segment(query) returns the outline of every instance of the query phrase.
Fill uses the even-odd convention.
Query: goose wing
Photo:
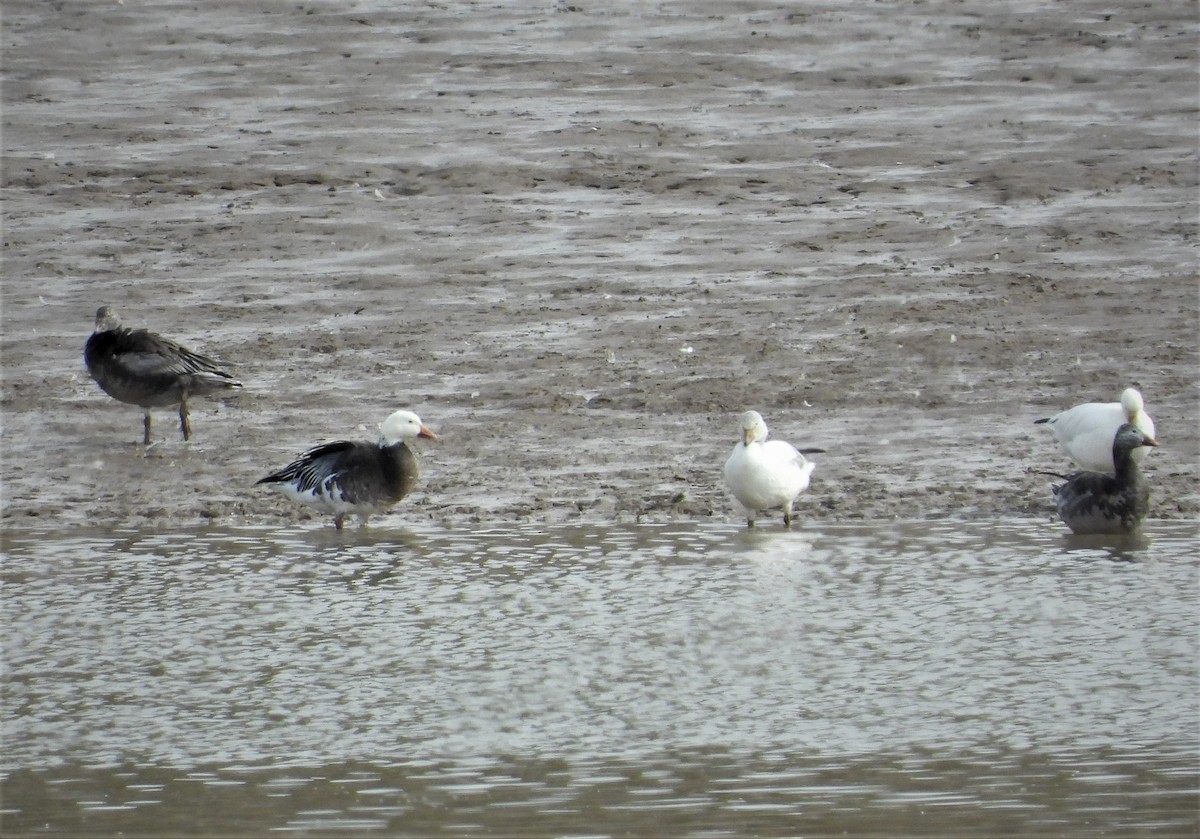
[[[772,464],[783,465],[795,462],[803,462],[804,458],[794,446],[784,440],[769,440],[763,444],[763,454]]]
[[[210,375],[222,379],[233,380],[233,376],[222,370],[214,359],[191,350],[166,337],[144,330],[132,330],[117,334],[112,349],[113,358],[132,374],[143,376],[167,375],[182,376]]]
[[[336,478],[348,469],[352,460],[350,456],[360,444],[348,441],[337,441],[316,446],[310,449],[283,468],[259,480],[255,484],[270,483],[290,483],[298,493],[320,491],[331,478]]]

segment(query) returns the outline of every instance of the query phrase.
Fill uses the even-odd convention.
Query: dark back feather
[[[299,492],[321,492],[331,479],[347,502],[354,504],[383,505],[397,503],[415,487],[418,476],[417,461],[411,450],[403,443],[385,447],[363,442],[337,441],[314,447],[282,469],[261,479],[255,483],[289,483]]]
[[[89,372],[103,390],[120,401],[145,407],[153,407],[177,404],[186,395],[201,394],[243,386],[232,375],[222,370],[215,360],[190,350],[167,338],[144,329],[134,330],[120,327],[92,333],[85,345],[84,358]]]
[[[1125,533],[1136,529],[1149,511],[1149,489],[1136,462],[1131,456],[1133,450],[1143,444],[1156,445],[1154,441],[1149,441],[1133,425],[1125,424],[1118,431],[1114,439],[1115,475],[1086,471],[1077,472],[1067,476],[1065,483],[1053,488],[1060,517],[1076,533]]]

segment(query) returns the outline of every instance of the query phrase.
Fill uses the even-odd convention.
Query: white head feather
[[[1139,391],[1133,388],[1128,388],[1123,391],[1120,400],[1121,405],[1130,423],[1134,423],[1139,413],[1143,412],[1144,406],[1143,399]]]
[[[743,413],[741,420],[741,426],[743,433],[743,441],[748,444],[754,442],[764,442],[770,433],[764,419],[757,411],[750,410]]]
[[[436,436],[426,427],[415,413],[405,410],[399,410],[387,417],[380,426],[380,444],[386,446],[394,445],[401,442],[407,442],[419,437],[437,440]]]

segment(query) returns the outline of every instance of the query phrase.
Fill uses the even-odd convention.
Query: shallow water
[[[38,835],[301,832],[410,835],[545,834],[720,836],[787,833],[1191,835],[1197,830],[1199,593],[1195,524],[1151,523],[1144,539],[1123,543],[1071,539],[1046,523],[1016,521],[746,529],[726,524],[507,526],[466,531],[378,526],[368,530],[236,528],[220,530],[11,532],[4,534],[4,833]]]

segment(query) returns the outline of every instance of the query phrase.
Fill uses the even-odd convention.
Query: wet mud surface
[[[1141,387],[1163,444],[1146,462],[1154,518],[1196,518],[1198,511],[1196,4],[919,3],[760,5],[721,2],[580,4],[360,3],[53,4],[15,0],[4,14],[3,517],[5,525],[290,522],[320,517],[252,483],[305,448],[330,438],[373,438],[376,424],[398,407],[414,409],[442,440],[421,448],[421,487],[375,527],[412,521],[599,520],[736,517],[720,477],[743,408],[761,410],[777,437],[825,449],[798,517],[831,520],[1054,516],[1044,469],[1064,471],[1070,464],[1036,419],[1083,401],[1112,401],[1130,383]],[[193,405],[193,441],[182,443],[172,411],[155,411],[156,446],[143,453],[139,410],[105,397],[83,369],[82,349],[99,304],[221,360],[247,385],[239,397]]]

